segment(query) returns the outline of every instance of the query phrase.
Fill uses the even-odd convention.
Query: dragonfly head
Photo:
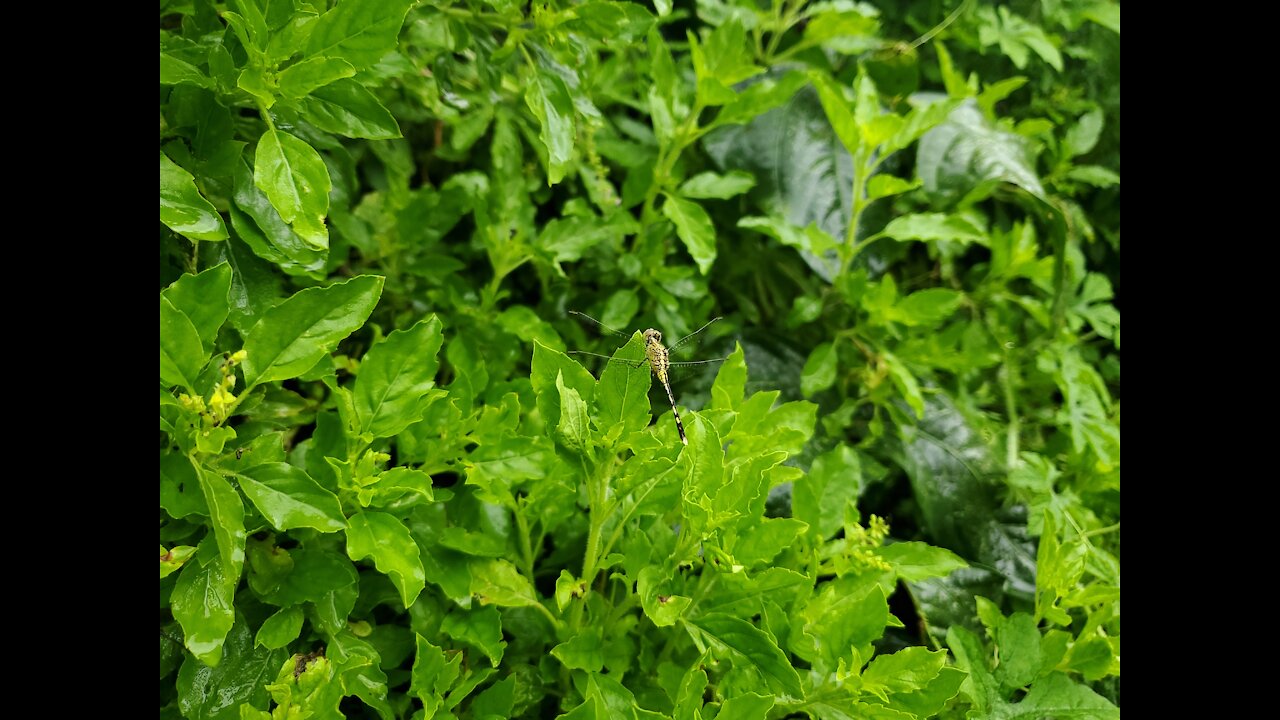
[[[643,334],[646,344],[656,343],[660,344],[662,340],[662,333],[655,329],[651,328],[645,330]]]

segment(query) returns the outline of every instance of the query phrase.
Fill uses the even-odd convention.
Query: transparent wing
[[[669,347],[669,351],[673,351],[682,346],[684,346],[714,323],[722,319],[722,317],[716,317],[709,321],[697,330],[678,340]]]
[[[570,310],[569,314],[574,315],[591,322],[607,333],[623,338],[629,339],[632,335],[617,330],[586,314],[578,311]]]
[[[648,362],[645,358],[636,360],[617,358],[602,354],[585,351],[568,351],[568,355],[580,355],[603,359],[608,362],[625,366],[631,368],[637,368],[643,366],[647,366]]]

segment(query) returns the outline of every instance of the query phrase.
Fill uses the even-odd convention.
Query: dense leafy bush
[[[1119,717],[1119,5],[1101,0],[882,3],[788,0],[611,1],[409,0],[162,0],[160,124],[161,716],[194,718],[736,718]],[[614,327],[687,334],[719,315],[690,359],[728,358],[675,384],[688,446],[646,364],[640,334],[613,344],[567,311],[581,310]],[[610,353],[637,363],[581,363],[568,349]]]

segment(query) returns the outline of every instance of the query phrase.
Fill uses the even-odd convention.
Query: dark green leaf
[[[1029,158],[1024,138],[999,129],[990,123],[972,101],[953,109],[946,121],[931,130],[920,140],[917,156],[917,169],[926,191],[948,200],[955,200],[981,183],[992,181],[1007,182],[1020,187],[1037,197],[1044,198],[1044,190]]]
[[[174,231],[193,240],[204,240],[208,241],[225,240],[228,236],[222,219],[212,204],[202,196],[196,186],[193,176],[160,152],[160,220]]]
[[[194,720],[237,720],[242,717],[240,707],[246,703],[251,706],[268,706],[268,693],[266,687],[275,676],[286,656],[285,651],[254,647],[252,635],[242,615],[227,636],[223,661],[212,667],[201,664],[194,658],[189,658],[184,662],[177,679],[178,703],[184,717]]]

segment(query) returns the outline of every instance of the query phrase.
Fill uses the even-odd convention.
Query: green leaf
[[[365,86],[355,80],[343,79],[331,83],[315,90],[300,103],[301,114],[306,120],[320,129],[347,137],[377,140],[398,138],[402,136],[397,120]]]
[[[1095,165],[1085,165],[1072,168],[1067,172],[1066,177],[1098,187],[1108,187],[1120,184],[1120,175],[1109,169]]]
[[[1041,638],[1036,621],[1031,615],[1023,612],[1016,612],[1007,618],[1000,617],[998,623],[994,628],[994,641],[998,650],[999,663],[996,669],[996,677],[1006,691],[1012,691],[1024,687],[1032,682],[1038,675],[1042,664],[1041,651]]]
[[[229,315],[229,296],[232,274],[230,264],[220,263],[196,275],[184,274],[160,294],[169,299],[175,308],[184,314],[196,330],[205,351],[211,352],[219,330]]]
[[[650,565],[641,570],[637,578],[636,594],[640,597],[642,608],[648,618],[658,627],[667,627],[673,625],[685,612],[692,602],[691,598],[660,591],[665,580],[659,567]]]
[[[567,668],[599,673],[604,664],[603,645],[603,639],[599,627],[591,626],[584,629],[569,640],[553,647],[550,654],[558,659]]]
[[[943,651],[932,652],[923,647],[908,647],[889,655],[878,655],[868,666],[862,674],[863,690],[872,693],[884,700],[888,701],[888,693],[910,692],[924,689],[939,673],[947,662],[947,653]]]
[[[968,563],[947,549],[931,546],[925,543],[913,541],[895,543],[876,549],[875,553],[892,565],[899,578],[912,583],[929,578],[946,576],[955,570],[968,567]]]
[[[281,531],[304,527],[326,532],[335,532],[346,528],[346,520],[337,496],[322,487],[303,470],[287,463],[279,462],[261,464],[241,471],[238,477],[240,485],[245,494],[272,526]]]
[[[333,350],[342,339],[362,326],[376,304],[382,292],[383,277],[363,275],[324,288],[314,287],[303,290],[267,311],[248,334],[244,346],[248,356],[243,365],[246,385],[250,388],[266,382],[296,377],[306,372],[325,355]]]
[[[956,242],[964,244],[975,243],[986,246],[989,242],[986,231],[967,218],[959,215],[950,215],[939,213],[920,213],[899,216],[890,221],[880,234],[902,241],[916,240],[925,242],[942,241]]]
[[[775,642],[768,634],[743,620],[723,614],[713,614],[687,620],[710,638],[733,651],[736,660],[740,658],[759,672],[770,688],[795,698],[804,698],[799,676]]]
[[[162,579],[166,577],[182,567],[185,563],[195,552],[195,548],[191,546],[177,546],[167,551],[162,544],[160,547],[160,578]]]
[[[353,393],[354,406],[361,434],[368,433],[375,437],[392,437],[420,419],[427,407],[438,395],[432,393],[439,364],[438,353],[443,341],[442,324],[434,313],[407,330],[396,330],[372,347],[362,360]]]
[[[162,295],[160,299],[160,382],[167,387],[177,385],[194,393],[195,380],[208,357],[202,346],[199,334],[189,318],[174,306],[170,299]]]
[[[652,385],[652,374],[647,362],[642,362],[645,358],[644,342],[639,332],[633,333],[627,344],[614,353],[613,359],[633,362],[608,362],[602,372],[596,393],[599,426],[606,431],[620,422],[623,426],[624,434],[645,429],[649,425],[651,408],[648,395]]]
[[[324,266],[329,247],[316,248],[304,239],[282,219],[265,194],[254,185],[252,168],[243,159],[237,165],[234,175],[234,189],[231,222],[239,238],[247,244],[254,255],[277,265],[290,274],[316,273]],[[243,275],[245,269],[252,266],[252,259],[247,257],[237,263],[236,283],[243,282],[247,287],[252,281]],[[262,277],[254,285],[272,284],[271,280]],[[236,257],[235,243],[229,243],[232,249],[227,255]],[[273,289],[270,303],[264,305],[274,304],[276,291]]]
[[[290,66],[278,74],[277,81],[281,94],[288,98],[299,99],[308,95],[317,89],[341,79],[352,77],[356,72],[354,67],[344,59],[332,57],[312,57]]]
[[[309,548],[296,549],[288,553],[275,547],[268,556],[262,558],[262,564],[267,564],[283,555],[287,561],[283,574],[269,591],[262,593],[266,601],[274,605],[285,607],[308,602],[333,605],[333,595],[356,585],[359,578],[356,568],[347,558],[335,551]],[[254,555],[250,554],[250,586],[254,587],[253,572],[257,570]],[[265,567],[261,569],[274,574],[280,572],[277,568]]]
[[[201,490],[209,510],[225,581],[232,591],[238,585],[243,565],[246,536],[243,505],[240,496],[227,480],[219,474],[203,468],[197,468]],[[229,591],[228,598],[234,593]]]
[[[745,172],[735,170],[723,175],[712,172],[705,172],[698,174],[682,183],[679,189],[679,193],[682,197],[698,199],[728,199],[747,192],[755,186],[755,178]]]
[[[906,192],[921,186],[921,182],[917,180],[909,181],[895,176],[884,174],[877,174],[870,178],[867,189],[867,200],[870,201]]]
[[[859,497],[862,487],[862,472],[858,453],[850,446],[842,444],[813,460],[809,473],[794,482],[792,494],[792,513],[794,518],[808,524],[811,531],[824,540],[830,537],[842,527],[846,505]]]
[[[529,580],[519,572],[515,565],[506,560],[493,558],[474,561],[471,565],[471,593],[476,595],[482,604],[494,604],[507,607],[517,607],[539,605],[538,599]]]
[[[675,224],[678,236],[684,244],[697,264],[701,274],[706,275],[716,258],[716,238],[715,229],[710,218],[700,205],[680,197],[667,194],[662,209],[663,214]]]
[[[851,154],[858,152],[863,141],[859,126],[852,109],[839,88],[825,73],[814,70],[808,76],[816,89],[823,109],[834,133],[839,139],[845,150]]]
[[[948,318],[956,311],[964,297],[959,291],[946,288],[927,288],[913,293],[899,300],[893,308],[892,318],[908,326],[935,327]]]
[[[562,371],[556,376],[556,388],[560,398],[561,412],[556,434],[556,438],[572,451],[587,456],[590,450],[589,424],[586,404],[576,390],[565,386]]]
[[[331,181],[327,167],[318,152],[306,142],[288,133],[268,128],[259,141],[255,157],[254,183],[267,197],[280,216],[305,242],[318,249],[327,248],[329,241],[324,219],[328,212]]]
[[[807,399],[817,393],[830,388],[835,384],[837,376],[837,354],[834,346],[830,341],[818,345],[810,354],[801,372],[800,385],[802,393]]]
[[[304,615],[300,606],[293,606],[280,610],[265,620],[255,636],[255,646],[261,646],[271,649],[283,648],[293,641],[297,639],[301,631]]]
[[[776,702],[776,697],[751,693],[726,698],[721,706],[720,712],[716,719],[731,720],[764,720]]]
[[[241,706],[267,706],[269,700],[267,687],[286,658],[285,651],[254,647],[252,635],[242,615],[227,636],[223,660],[215,666],[207,666],[192,658],[187,658],[179,671],[176,684],[179,708],[184,717],[194,720],[238,720],[241,716]]]
[[[213,88],[214,82],[195,66],[180,59],[168,53],[160,52],[160,85],[175,85],[186,84],[206,88]]]
[[[890,616],[883,589],[871,579],[859,578],[848,575],[822,585],[820,590],[805,606],[800,615],[803,620],[803,635],[816,646],[815,650],[804,650],[829,670],[834,670],[842,660],[847,664],[857,648],[859,655],[870,650],[870,643],[882,636]],[[800,655],[801,648],[796,647],[796,634],[793,629],[792,645]]]
[[[1074,682],[1063,673],[1054,673],[1033,684],[1021,702],[1013,705],[1005,704],[990,716],[1002,720],[1031,720],[1048,717],[1075,720],[1117,720],[1120,716],[1119,708],[1086,686]]]
[[[747,370],[742,347],[740,343],[735,342],[735,350],[721,364],[712,387],[710,409],[720,409],[737,410],[741,405],[744,398],[747,378]]]
[[[783,81],[777,86],[788,91],[776,102],[782,106],[764,113],[764,107],[752,107],[749,115],[737,122],[751,121],[746,126],[722,127],[703,138],[703,147],[720,171],[743,170],[754,176],[758,182],[750,197],[771,215],[779,215],[789,226],[805,228],[814,223],[830,238],[845,238],[852,210],[850,189],[853,181],[851,157],[826,118],[817,92],[807,88],[799,90]],[[812,270],[829,283],[834,278],[839,266],[832,251],[829,256],[823,251],[802,251],[801,255]],[[786,77],[805,78],[797,72]]]
[[[399,32],[409,8],[414,3],[409,0],[343,0],[321,16],[314,24],[306,44],[305,55],[341,58],[358,70],[375,63],[396,47]]]
[[[526,81],[525,102],[541,127],[539,138],[546,152],[548,185],[554,185],[560,182],[572,166],[575,129],[573,104],[563,80],[559,76],[535,71]]]
[[[185,647],[205,665],[217,666],[222,658],[224,641],[235,620],[233,602],[234,586],[228,583],[220,562],[204,562],[188,562],[179,573],[172,595],[170,609],[183,630]]]
[[[502,660],[507,643],[502,639],[502,627],[501,616],[496,607],[488,606],[470,611],[455,609],[443,619],[441,631],[453,638],[472,646],[484,653],[489,659],[492,667],[498,667]]]
[[[405,525],[394,516],[383,512],[365,511],[350,517],[347,532],[347,554],[354,562],[371,556],[378,570],[389,576],[399,592],[405,608],[411,606],[425,585],[425,575],[418,546],[414,541]]]
[[[951,111],[946,121],[926,133],[920,141],[917,154],[917,170],[926,191],[946,200],[955,200],[984,182],[1007,182],[1022,188],[1034,196],[1044,200],[1045,193],[1029,157],[1025,138],[997,128],[982,113],[974,101],[968,101]]]
[[[193,240],[217,241],[226,239],[228,235],[221,217],[214,206],[199,193],[193,176],[160,152],[160,220],[175,232]]]
[[[439,708],[443,702],[443,698],[458,678],[463,657],[461,653],[455,653],[447,659],[442,649],[434,645],[415,632],[416,652],[410,676],[410,692],[418,697],[424,705],[427,717],[432,717],[434,710]]]
[[[560,376],[565,387],[574,389],[584,401],[590,402],[594,396],[596,381],[581,365],[562,352],[547,347],[535,339],[530,375],[531,384],[536,397],[537,406],[544,421],[550,427],[557,427],[560,421],[561,413],[560,395],[557,389],[557,376]]]

